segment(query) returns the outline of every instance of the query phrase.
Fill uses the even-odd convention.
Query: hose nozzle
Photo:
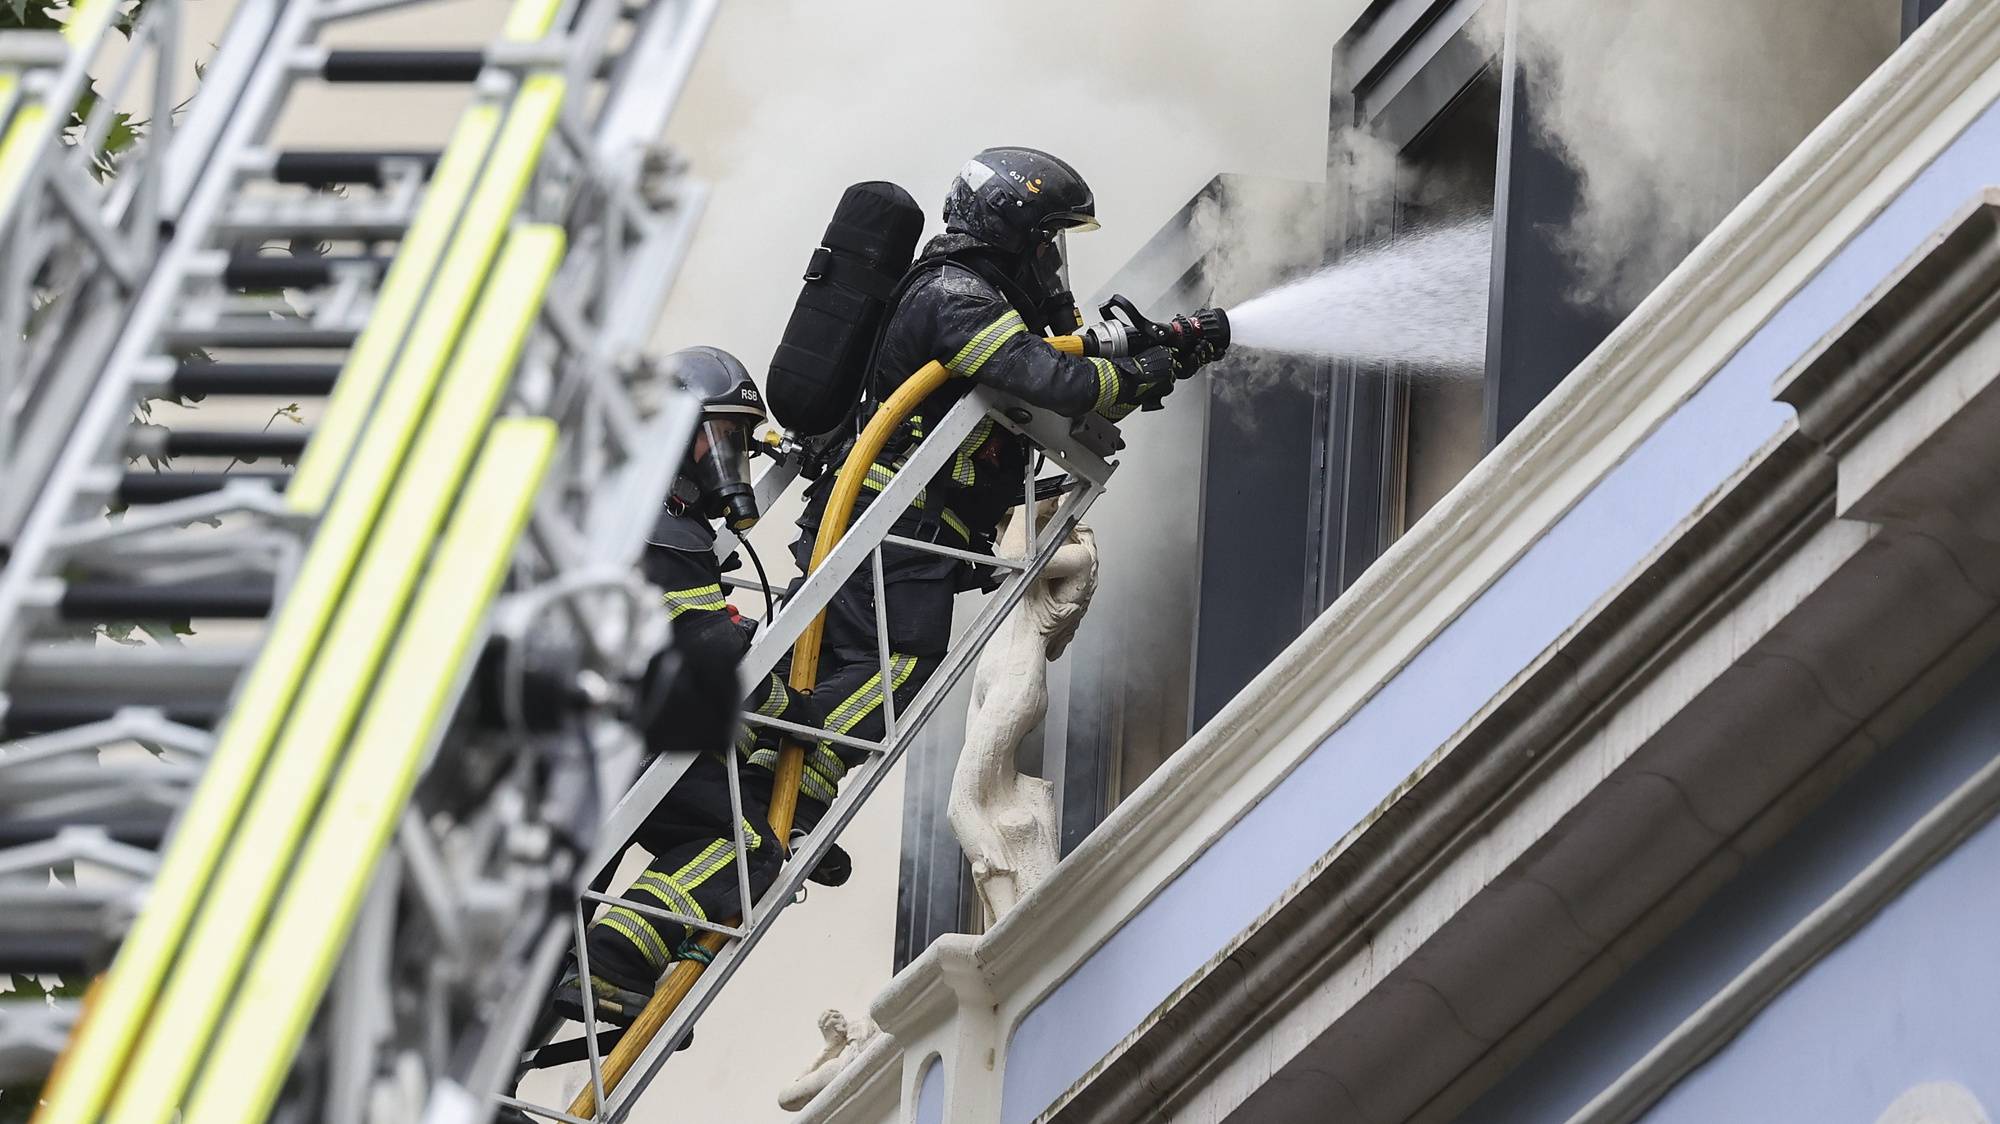
[[[1108,358],[1123,358],[1150,347],[1165,347],[1183,354],[1207,351],[1204,360],[1213,360],[1226,351],[1230,343],[1230,327],[1226,313],[1221,308],[1208,308],[1189,314],[1175,316],[1165,323],[1152,322],[1139,313],[1132,301],[1121,295],[1115,295],[1099,309],[1104,320],[1083,330],[1084,354]]]

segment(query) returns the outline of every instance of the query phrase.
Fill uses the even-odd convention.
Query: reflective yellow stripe
[[[751,753],[745,762],[750,765],[774,771],[779,756],[777,750],[769,748],[763,748]]]
[[[983,418],[962,443],[953,458],[952,476],[955,483],[965,487],[972,487],[976,482],[976,469],[972,457],[985,443],[994,429],[994,421],[990,418]]]
[[[669,910],[700,920],[707,920],[705,912],[689,891],[674,883],[665,874],[655,871],[643,872],[633,886],[633,891],[649,893]]]
[[[730,841],[718,839],[710,844],[693,859],[671,875],[669,879],[673,884],[689,892],[722,866],[727,864],[732,856],[733,846]]]
[[[830,733],[843,734],[848,732],[882,703],[881,676],[879,672],[838,706],[829,716],[826,728]],[[893,655],[891,659],[892,690],[905,684],[914,670],[916,659],[910,656]]]
[[[766,717],[782,717],[789,705],[789,695],[785,681],[774,673],[769,676],[766,699],[756,708],[758,713]]]
[[[879,691],[882,676],[878,673],[864,683],[862,687],[843,701],[829,714],[826,729],[836,733],[844,733],[872,706],[870,694]]]
[[[1107,359],[1092,357],[1090,361],[1096,371],[1098,383],[1098,394],[1093,410],[1102,411],[1109,407],[1116,401],[1120,387],[1120,377],[1114,365]]]
[[[712,584],[688,589],[665,591],[662,598],[669,610],[669,619],[675,619],[687,612],[698,610],[714,611],[727,609],[728,605],[719,584]]]
[[[962,377],[971,377],[992,357],[1007,340],[1027,331],[1018,311],[1010,311],[975,334],[952,360],[944,365],[955,374]]]
[[[847,765],[832,748],[829,742],[820,742],[811,750],[809,759],[805,766],[807,771],[822,778],[832,786],[836,786],[847,772]]]
[[[664,968],[669,958],[664,942],[644,916],[624,907],[613,907],[598,923],[623,935],[637,948],[650,967],[657,971]]]
[[[940,514],[940,520],[957,533],[967,544],[971,544],[972,538],[969,528],[951,509],[945,509]]]
[[[893,482],[894,473],[901,470],[902,465],[901,461],[892,468],[878,464],[871,464],[863,480],[864,488],[878,492],[885,490]],[[925,508],[927,489],[920,489],[910,507],[921,510]]]
[[[829,782],[810,769],[801,773],[800,791],[805,796],[829,805],[836,799],[837,791],[833,783]]]

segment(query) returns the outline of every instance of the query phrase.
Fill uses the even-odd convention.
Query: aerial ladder
[[[0,1077],[48,1072],[43,1121],[210,1119],[483,1120],[504,1109],[552,1120],[622,1120],[1105,487],[1120,438],[1108,422],[1060,418],[982,387],[966,397],[907,455],[858,519],[847,517],[882,439],[947,373],[936,363],[915,374],[852,447],[809,574],[759,632],[740,672],[747,692],[789,652],[796,685],[811,686],[821,614],[842,583],[866,569],[881,605],[883,547],[931,550],[1006,575],[904,714],[887,698],[881,743],[745,714],[788,735],[772,817],[790,822],[802,744],[830,740],[870,754],[747,916],[723,924],[653,911],[701,930],[709,962],[681,961],[632,1029],[610,1036],[588,1011],[576,1052],[588,1080],[566,1107],[532,1104],[512,1092],[550,982],[610,897],[592,888],[690,762],[672,753],[646,765],[617,704],[620,688],[665,640],[664,614],[632,567],[694,423],[697,406],[646,365],[641,348],[700,211],[700,190],[656,143],[715,9],[715,0],[517,0],[492,43],[470,51],[337,46],[343,24],[414,0],[242,0],[190,112],[175,123],[169,86],[177,0],[151,0],[133,34],[155,56],[153,132],[107,181],[89,174],[102,119],[75,138],[22,110],[69,106],[111,20],[86,0],[60,38],[0,47],[0,89],[26,140],[0,139],[0,296],[24,298],[4,340],[24,354],[0,412],[0,550],[0,970],[84,978],[109,960],[84,1002],[0,1002]],[[892,526],[965,441],[996,425],[1027,436],[1041,453],[1021,482],[1031,548],[1003,559],[897,537]],[[472,103],[436,152],[280,150],[271,138],[283,107],[301,84],[419,83],[469,85]],[[511,670],[536,637],[563,637],[581,693],[599,702],[557,733],[531,729],[503,685],[497,705],[462,704],[483,651]],[[132,414],[135,401],[323,398],[310,429],[157,427]],[[823,451],[788,442],[758,488],[765,509]],[[21,306],[75,330],[26,331]],[[309,253],[259,254],[273,240]]]
[[[343,29],[407,0],[241,0],[185,116],[170,103],[178,0],[148,2],[120,67],[103,50],[119,8],[105,0],[79,0],[61,31],[0,35],[0,347],[0,768],[0,971],[96,980],[83,1001],[0,1000],[0,1075],[12,1090],[47,1074],[39,1120],[261,1119],[273,1113],[339,1121],[487,1119],[541,1003],[517,984],[552,971],[564,953],[575,860],[637,748],[609,705],[556,732],[524,731],[507,711],[481,725],[459,704],[483,652],[518,653],[552,635],[568,642],[576,684],[613,696],[665,637],[665,615],[631,576],[646,527],[630,516],[664,494],[694,421],[694,403],[648,366],[641,350],[700,213],[701,191],[658,140],[715,10],[714,0],[517,0],[483,46],[454,50],[341,45]],[[470,103],[435,151],[280,149],[276,126],[300,89],[456,83]],[[150,132],[107,178],[91,174],[121,98],[151,120]],[[199,396],[198,427],[149,425],[134,404]],[[260,427],[257,401],[310,401],[303,426]],[[85,82],[115,72],[78,137],[67,121]],[[127,87],[150,64],[151,90]]]

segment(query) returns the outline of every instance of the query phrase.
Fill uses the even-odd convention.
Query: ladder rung
[[[164,438],[164,449],[167,456],[226,456],[247,458],[269,456],[297,456],[303,451],[310,434],[301,427],[291,426],[281,430],[260,431],[238,430],[168,430]]]
[[[332,283],[341,272],[354,271],[371,273],[378,278],[386,270],[388,259],[380,257],[339,256],[305,257],[274,255],[239,255],[231,258],[223,273],[223,280],[226,285],[253,289],[322,287]]]
[[[166,344],[171,349],[194,348],[264,348],[345,350],[352,347],[359,333],[358,329],[320,327],[273,319],[251,319],[239,317],[224,323],[206,326],[174,326],[165,333]]]
[[[341,365],[333,363],[213,363],[183,362],[177,368],[170,382],[171,392],[177,395],[230,395],[323,396],[329,394],[341,370]]]
[[[328,82],[384,83],[462,83],[474,81],[485,66],[485,53],[479,50],[423,49],[338,49],[329,51],[322,66],[321,76]]]
[[[18,847],[53,838],[62,830],[69,827],[96,828],[114,841],[149,849],[157,849],[164,840],[170,817],[168,812],[163,809],[139,811],[88,818],[24,818],[0,817],[0,848]]]
[[[6,713],[0,716],[0,739],[13,739],[106,721],[131,704],[122,700],[94,696],[87,699],[11,699]],[[205,729],[212,728],[222,713],[224,703],[220,698],[205,700],[183,699],[155,705],[164,717],[179,724]]]
[[[261,619],[268,614],[274,598],[274,584],[270,576],[258,576],[170,585],[141,585],[97,580],[73,581],[66,585],[60,604],[60,614],[70,620],[133,619],[149,620],[194,617],[240,619]]]
[[[292,477],[290,472],[137,472],[125,474],[118,486],[117,497],[128,505],[158,504],[214,492],[238,482],[262,483],[279,489]]]
[[[441,153],[433,151],[297,150],[281,152],[276,158],[272,177],[278,183],[312,185],[357,184],[381,186],[385,183],[387,166],[398,163],[417,163],[426,178],[434,172]]]
[[[19,974],[31,973],[83,977],[102,963],[110,949],[104,930],[105,920],[101,908],[85,910],[65,910],[61,915],[51,916],[52,911],[38,909],[31,928],[17,930],[0,925],[0,969]]]
[[[378,205],[364,208],[317,209],[306,214],[292,214],[280,209],[265,207],[244,207],[218,220],[214,228],[218,233],[263,241],[275,239],[321,241],[371,242],[402,239],[411,222],[411,208],[394,209]]]

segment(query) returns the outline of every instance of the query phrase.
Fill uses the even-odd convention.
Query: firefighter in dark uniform
[[[1031,148],[994,148],[981,152],[964,166],[944,201],[946,232],[932,239],[899,286],[870,371],[870,396],[880,403],[931,359],[943,363],[955,377],[926,400],[890,441],[864,482],[856,517],[935,422],[976,384],[988,384],[1039,407],[1072,417],[1094,412],[1118,421],[1137,408],[1156,408],[1176,383],[1213,356],[1153,348],[1125,361],[1091,358],[1056,351],[1043,337],[1074,332],[1082,323],[1062,277],[1065,234],[1097,228],[1094,199],[1083,179],[1066,162]],[[1029,445],[988,418],[977,426],[894,529],[898,534],[989,555],[1000,518],[1021,499]],[[954,596],[985,582],[977,568],[947,557],[892,545],[883,549],[891,689],[899,711],[912,700],[947,651]],[[876,643],[872,574],[865,568],[846,583],[828,607],[819,681],[813,693],[831,731],[875,742],[883,737],[881,660]],[[801,798],[830,803],[844,773],[865,755],[823,741],[808,749]],[[804,572],[833,477],[830,473],[810,493],[793,554]],[[768,766],[776,760],[776,747],[759,747],[752,759]]]
[[[724,743],[744,757],[739,779],[753,895],[762,893],[780,870],[784,855],[767,822],[773,773],[750,762],[776,759],[774,751],[752,755],[758,744],[731,708],[717,709],[714,699],[736,699],[736,667],[751,643],[753,628],[725,598],[711,520],[718,518],[740,533],[758,520],[748,461],[752,430],[766,418],[761,396],[740,361],[719,349],[697,346],[669,358],[683,384],[703,401],[703,414],[689,455],[659,516],[641,562],[644,577],[663,592],[674,635],[672,649],[685,664],[672,693],[642,719],[649,751],[694,750],[698,757],[634,838],[653,858],[623,899],[720,924],[742,911],[725,763],[713,750]],[[691,941],[690,927],[615,906],[590,925],[587,945],[598,1019],[614,1025],[627,1025],[650,998],[656,981],[675,959],[706,957]],[[819,710],[774,674],[742,704],[763,714],[813,726],[820,722]],[[556,989],[555,1010],[571,1019],[582,1019],[575,967]],[[826,806],[804,801],[796,816],[798,830],[810,830]],[[840,881],[844,856],[831,856],[814,875],[822,881]]]

